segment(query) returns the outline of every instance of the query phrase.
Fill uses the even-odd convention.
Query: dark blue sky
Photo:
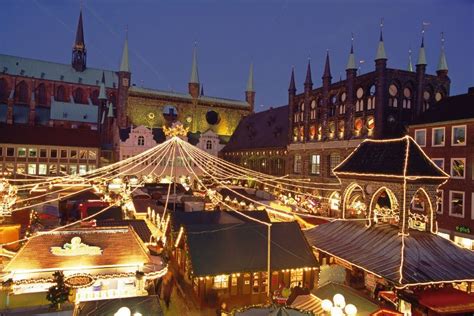
[[[272,106],[286,104],[291,65],[295,65],[298,90],[301,92],[307,58],[311,56],[314,84],[319,86],[326,49],[330,50],[333,80],[338,80],[341,74],[344,78],[351,32],[355,33],[356,60],[365,60],[361,72],[371,72],[377,44],[380,18],[384,17],[384,35],[389,67],[406,69],[409,47],[413,48],[413,61],[417,59],[422,21],[429,22],[426,33],[428,72],[435,73],[440,47],[440,32],[444,31],[450,76],[452,80],[451,94],[465,93],[468,86],[474,86],[474,0],[427,0],[303,1],[294,0],[226,1],[177,0],[169,1],[134,0],[84,0],[84,18],[86,43],[88,50],[88,63],[90,67],[118,68],[124,36],[125,25],[129,25],[129,40],[133,83],[151,88],[181,91],[187,91],[190,72],[193,42],[198,41],[199,75],[207,95],[243,99],[250,61],[254,63],[258,110]],[[79,11],[79,0],[2,0],[0,14],[0,53],[15,55],[68,63]]]

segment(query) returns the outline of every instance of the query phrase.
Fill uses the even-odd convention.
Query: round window
[[[360,118],[358,118],[355,120],[354,127],[356,131],[360,131],[362,129],[363,125],[363,120]]]
[[[442,94],[439,92],[437,92],[435,96],[436,101],[440,101],[442,98]]]
[[[369,92],[370,96],[374,96],[376,91],[376,89],[375,85],[373,85],[369,88]]]
[[[404,91],[404,95],[406,98],[410,98],[411,96],[411,90],[409,88],[405,88]]]
[[[314,99],[311,103],[311,109],[315,109],[316,107],[316,102]]]
[[[395,97],[397,95],[398,91],[398,89],[396,85],[392,84],[391,84],[389,88],[389,92],[392,97]]]
[[[357,91],[356,96],[357,94],[357,98],[359,98],[359,99],[363,97],[364,93],[362,88],[359,88]]]
[[[431,95],[430,96],[430,92],[428,91],[424,91],[423,98],[424,96],[424,100],[429,100]]]
[[[344,102],[346,101],[347,95],[344,91],[341,95],[341,101]]]
[[[337,100],[337,96],[335,95],[333,95],[331,99],[332,104],[336,104]]]
[[[211,125],[215,125],[218,124],[219,120],[219,117],[218,113],[212,110],[206,113],[206,119],[207,123]]]

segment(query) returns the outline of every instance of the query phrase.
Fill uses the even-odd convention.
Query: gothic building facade
[[[303,92],[297,94],[294,71],[292,71],[289,89],[288,110],[289,138],[288,151],[288,172],[295,177],[310,178],[317,182],[337,182],[332,170],[364,139],[382,139],[399,137],[405,134],[407,125],[419,116],[436,102],[449,95],[450,82],[446,60],[443,48],[436,76],[425,73],[427,64],[423,39],[420,49],[415,71],[410,60],[407,70],[388,68],[382,32],[381,31],[375,61],[375,70],[358,76],[353,44],[351,48],[346,69],[346,78],[337,82],[332,82],[329,53],[327,54],[322,78],[322,85],[314,90],[312,79],[310,62],[308,64]]]

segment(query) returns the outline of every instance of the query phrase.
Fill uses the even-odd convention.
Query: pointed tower
[[[438,77],[446,77],[448,74],[448,66],[445,53],[445,41],[444,34],[442,31],[441,36],[441,51],[437,69],[437,73]]]
[[[311,91],[313,86],[311,70],[311,60],[309,57],[308,60],[306,76],[304,84],[304,90],[307,91]]]
[[[330,69],[330,63],[329,50],[327,50],[327,52],[325,62],[324,72],[322,77],[323,81],[323,85],[325,80],[330,84],[332,79],[332,77]]]
[[[245,98],[246,102],[250,105],[252,113],[253,111],[254,113],[255,101],[255,95],[254,82],[254,78],[253,63],[251,63],[250,66],[249,71],[249,75],[246,88],[245,94]]]
[[[422,30],[422,37],[416,66],[416,70],[417,90],[415,103],[416,107],[415,108],[414,114],[417,118],[423,111],[423,102],[425,82],[425,76],[427,63],[425,50],[424,43],[424,35],[425,31],[423,25]]]
[[[199,96],[200,86],[198,69],[197,52],[197,44],[196,42],[193,49],[193,53],[192,66],[190,80],[188,84],[188,90],[190,95],[194,98],[198,98]]]
[[[86,68],[87,51],[85,45],[84,38],[83,25],[82,8],[81,8],[77,27],[76,34],[75,42],[73,46],[72,57],[72,66],[75,70],[79,72],[83,72]]]
[[[117,115],[117,122],[119,128],[127,128],[129,124],[127,117],[127,103],[131,78],[131,74],[129,62],[128,45],[128,26],[126,29],[126,34],[123,48],[121,61],[119,70],[118,75],[119,79],[118,88],[118,95],[116,107]]]
[[[408,59],[408,63],[407,70],[410,72],[414,72],[414,70],[412,62],[412,51],[410,48],[408,52],[409,54]]]
[[[351,45],[350,52],[346,69],[346,115],[346,122],[347,126],[345,129],[345,138],[348,139],[352,138],[354,129],[354,119],[353,114],[355,111],[353,110],[354,106],[354,93],[355,79],[357,75],[357,66],[355,61],[354,46],[354,34],[351,34]]]
[[[296,106],[295,102],[296,94],[296,88],[294,70],[294,65],[292,68],[290,82],[288,90],[288,117],[289,121],[288,140],[293,141],[293,129],[294,119],[293,120],[294,113],[293,115]]]
[[[375,98],[375,130],[374,134],[375,138],[379,139],[384,137],[385,114],[385,107],[387,103],[386,101],[385,103],[386,95],[384,92],[386,91],[386,78],[387,58],[384,45],[383,32],[383,18],[380,24],[380,33],[378,46],[375,61],[375,68],[377,79],[375,83],[376,87]]]

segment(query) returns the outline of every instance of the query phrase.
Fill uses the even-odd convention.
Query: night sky
[[[254,63],[258,110],[286,104],[291,66],[295,66],[298,91],[302,91],[307,59],[311,57],[314,87],[320,86],[326,49],[330,51],[333,82],[344,76],[350,44],[351,32],[355,32],[355,45],[356,59],[366,61],[360,65],[362,73],[373,70],[379,30],[380,19],[384,17],[384,36],[389,68],[407,68],[409,47],[413,48],[413,61],[415,65],[421,38],[421,25],[427,21],[425,44],[427,49],[428,73],[434,73],[438,62],[440,47],[440,32],[444,32],[452,95],[466,92],[468,87],[474,85],[474,1],[468,0],[339,1],[281,1],[277,0],[245,1],[225,1],[175,0],[171,1],[121,0],[85,0],[83,4],[86,44],[88,51],[88,67],[118,69],[126,25],[129,30],[129,45],[131,58],[132,80],[136,85],[159,89],[186,92],[190,73],[193,42],[198,41],[199,76],[206,95],[243,99],[250,62]],[[60,62],[69,63],[80,6],[79,0],[2,0],[0,14],[0,53]]]

